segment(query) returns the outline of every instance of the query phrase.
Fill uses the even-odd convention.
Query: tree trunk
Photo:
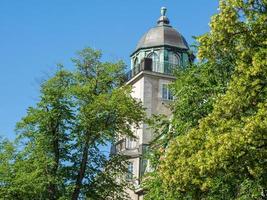
[[[52,169],[52,174],[53,178],[57,177],[57,173],[59,164],[59,142],[58,135],[56,134],[53,136],[57,138],[53,138],[54,141],[53,142],[54,159],[54,165]],[[50,193],[49,198],[51,200],[56,200],[58,197],[58,193],[57,184],[53,182],[49,186]]]
[[[76,179],[75,187],[74,191],[72,195],[72,200],[77,200],[79,196],[82,183],[82,181],[84,177],[87,163],[88,159],[89,142],[89,140],[87,140],[83,149],[82,162],[81,160],[80,169]]]
[[[57,177],[58,168],[59,164],[60,155],[59,144],[59,132],[58,128],[59,126],[59,122],[57,121],[58,122],[54,125],[52,121],[50,128],[52,133],[52,146],[54,157],[54,164],[51,170],[51,174],[53,178]],[[53,180],[53,182],[49,184],[48,189],[48,198],[51,200],[56,200],[58,197],[58,192],[57,185]]]

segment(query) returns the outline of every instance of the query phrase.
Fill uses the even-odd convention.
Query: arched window
[[[140,70],[139,61],[137,57],[134,59],[134,65],[133,63],[134,67],[133,65],[133,71],[134,75],[140,72]]]
[[[139,62],[138,63],[138,59],[137,56],[134,60],[134,67],[136,67],[137,66]]]
[[[168,59],[169,57],[168,61],[170,64],[175,65],[180,65],[180,59],[179,55],[178,55],[173,52],[169,52],[169,54]]]
[[[164,63],[164,73],[169,74],[173,74],[174,70],[177,66],[180,66],[180,56],[177,54],[171,51],[170,50],[167,54],[168,56],[166,60],[168,61]]]
[[[147,57],[152,59],[152,71],[159,72],[159,57],[155,52],[151,52],[153,53],[150,53]]]

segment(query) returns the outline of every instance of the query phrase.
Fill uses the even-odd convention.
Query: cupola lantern
[[[141,71],[144,70],[150,70],[154,72],[172,75],[175,68],[179,67],[183,68],[193,61],[193,57],[189,50],[189,47],[184,37],[170,25],[170,21],[166,15],[167,9],[166,7],[162,7],[160,11],[161,15],[158,20],[156,26],[152,28],[146,33],[142,36],[137,45],[134,51],[131,55],[131,72],[127,75],[131,78]]]

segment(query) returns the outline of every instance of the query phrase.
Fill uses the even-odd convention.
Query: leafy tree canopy
[[[109,156],[106,150],[112,141],[120,135],[132,135],[131,128],[139,125],[144,115],[142,105],[130,96],[131,88],[123,85],[125,66],[122,62],[112,63],[100,62],[101,52],[88,48],[78,52],[78,57],[72,60],[76,67],[75,71],[67,71],[61,66],[54,76],[42,83],[40,99],[36,106],[29,108],[27,114],[17,125],[18,137],[15,146],[5,141],[1,143],[0,157],[2,162],[0,164],[0,198],[7,199],[99,199],[128,199],[124,189],[129,186],[124,181],[118,182],[117,178],[126,171],[126,159],[121,156]]]
[[[173,89],[177,97],[174,103],[173,109],[174,113],[173,118],[167,125],[168,129],[158,129],[158,140],[154,141],[156,146],[166,144],[153,153],[155,170],[146,178],[145,187],[148,191],[145,199],[257,199],[266,198],[267,173],[266,169],[267,147],[267,122],[267,59],[267,42],[266,38],[267,32],[267,17],[266,13],[267,1],[261,0],[220,0],[219,11],[211,20],[210,27],[210,32],[198,38],[199,44],[198,56],[201,61],[200,66],[189,68],[179,74]]]

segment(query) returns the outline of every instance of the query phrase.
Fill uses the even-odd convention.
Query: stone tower
[[[131,55],[131,69],[127,76],[127,84],[133,86],[132,97],[140,100],[146,109],[146,113],[148,117],[154,114],[164,114],[170,117],[171,113],[167,106],[174,98],[169,89],[168,84],[175,80],[173,73],[176,68],[183,68],[190,62],[192,62],[193,56],[190,54],[188,45],[184,37],[171,26],[169,20],[166,15],[166,7],[161,7],[161,15],[157,22],[157,25],[144,34],[138,43],[136,48]],[[134,130],[135,138],[121,138],[113,145],[112,149],[113,153],[118,153],[130,156],[128,169],[129,173],[124,177],[129,181],[133,182],[135,189],[134,191],[128,191],[132,200],[139,200],[143,199],[143,192],[144,192],[140,186],[144,173],[149,169],[149,161],[146,160],[141,156],[147,151],[148,145],[153,138],[153,131],[149,129],[146,124],[142,124],[139,129]]]

